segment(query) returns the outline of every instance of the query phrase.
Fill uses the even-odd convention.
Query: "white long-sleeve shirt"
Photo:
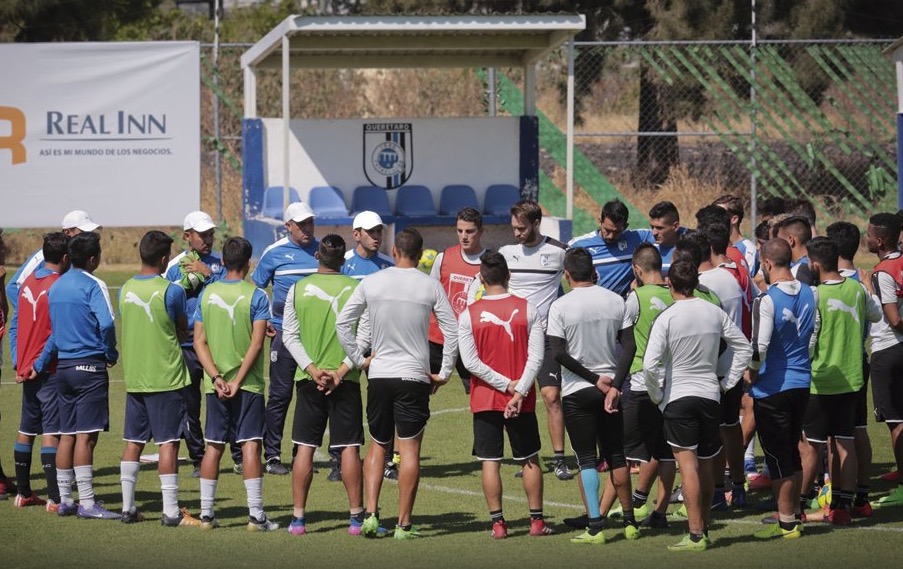
[[[457,325],[452,308],[439,282],[415,268],[390,267],[366,277],[352,294],[337,318],[336,327],[340,341],[348,356],[355,366],[360,367],[364,363],[363,351],[356,340],[354,326],[365,310],[369,310],[371,348],[374,356],[367,374],[369,379],[398,377],[415,379],[425,383],[430,383],[429,349],[427,338],[430,311],[435,314],[444,338],[442,366],[438,376],[446,381],[453,371],[458,344]]]
[[[670,402],[683,397],[695,396],[720,402],[721,391],[726,391],[738,383],[752,356],[752,347],[741,331],[724,311],[705,300],[693,298],[677,301],[658,316],[651,329],[643,362],[647,389],[651,399],[663,409]],[[734,349],[729,371],[719,383],[716,372],[720,342],[723,337],[729,347]]]
[[[528,353],[527,360],[520,378],[509,378],[493,369],[480,359],[473,334],[472,322],[469,310],[465,310],[459,315],[458,326],[458,337],[460,356],[466,369],[498,391],[506,392],[510,381],[519,380],[515,390],[526,397],[533,385],[537,373],[542,364],[544,353],[544,335],[542,319],[537,309],[533,304],[528,302],[527,307],[527,319],[529,327]],[[483,300],[489,301],[507,298],[511,294],[484,296]]]

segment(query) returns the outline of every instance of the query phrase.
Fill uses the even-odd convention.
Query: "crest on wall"
[[[413,165],[412,123],[364,123],[363,128],[363,166],[365,175],[371,184],[389,189],[395,189],[405,184],[412,174]]]

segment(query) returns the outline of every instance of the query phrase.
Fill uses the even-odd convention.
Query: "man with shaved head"
[[[778,523],[754,534],[761,539],[800,537],[801,514],[797,502],[802,482],[802,464],[797,443],[800,439],[808,399],[811,376],[809,345],[815,327],[815,303],[813,291],[794,278],[790,269],[792,253],[789,243],[776,237],[764,243],[760,251],[763,274],[768,287],[765,293],[756,299],[753,306],[753,354],[750,366],[751,395],[754,400],[754,414],[778,506]]]

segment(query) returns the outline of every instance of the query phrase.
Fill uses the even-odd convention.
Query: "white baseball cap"
[[[355,216],[352,227],[354,229],[359,229],[370,230],[376,227],[385,225],[384,223],[379,215],[372,211],[363,211]]]
[[[292,221],[299,223],[315,216],[314,212],[308,204],[303,202],[295,202],[290,204],[289,204],[285,211],[284,220],[285,222]]]
[[[213,221],[210,215],[202,211],[193,211],[184,217],[183,228],[185,231],[192,230],[201,233],[214,229],[216,225]]]
[[[77,228],[84,232],[90,232],[95,230],[100,227],[98,223],[93,222],[87,212],[80,210],[74,210],[65,215],[61,223],[61,229],[68,229]]]

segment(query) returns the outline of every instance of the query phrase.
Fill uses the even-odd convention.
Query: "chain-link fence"
[[[880,53],[886,42],[865,41],[765,42],[752,47],[749,42],[716,42],[576,43],[574,50],[576,100],[575,231],[593,227],[599,204],[621,194],[644,212],[652,200],[671,199],[688,210],[717,194],[728,192],[762,200],[770,196],[812,199],[823,217],[866,217],[872,210],[895,210],[895,81],[892,63]],[[488,113],[486,74],[479,70],[408,69],[404,70],[327,70],[293,71],[291,116],[306,118],[430,116],[480,116]],[[202,46],[202,134],[204,145],[202,206],[233,224],[241,219],[241,154],[242,78],[239,59],[250,44],[221,44],[215,74],[212,45]],[[542,149],[541,202],[556,215],[564,215],[564,187],[567,48],[540,64],[537,96]],[[521,114],[520,70],[500,70],[497,90],[499,113]],[[258,90],[259,116],[281,116],[281,81],[278,71],[261,74]],[[221,156],[219,184],[216,175],[216,152]],[[215,92],[219,101],[218,122],[213,111]]]

